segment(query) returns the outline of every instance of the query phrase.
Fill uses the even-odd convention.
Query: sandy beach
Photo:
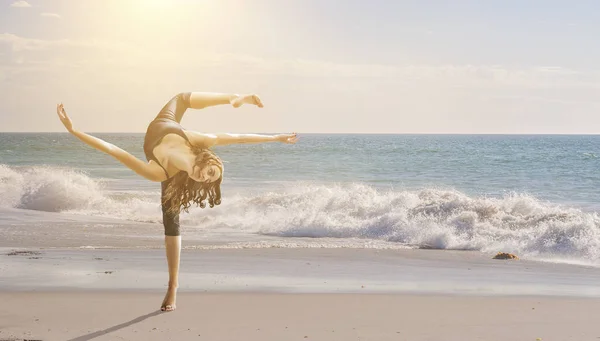
[[[595,340],[600,337],[595,314],[600,308],[600,301],[562,298],[426,296],[410,295],[346,294],[187,293],[181,293],[179,298],[180,306],[176,312],[162,313],[156,310],[156,303],[161,297],[160,293],[90,292],[37,292],[33,293],[2,293],[1,330],[0,339],[59,340],[79,341],[92,340],[450,340]]]
[[[596,289],[600,274],[600,269],[584,266],[526,261],[500,261],[478,252],[426,250],[310,249],[189,249],[183,251],[178,308],[174,313],[158,312],[166,282],[166,263],[161,249],[1,248],[0,277],[0,340],[349,340],[596,340],[599,336],[595,315],[600,307],[600,290]]]

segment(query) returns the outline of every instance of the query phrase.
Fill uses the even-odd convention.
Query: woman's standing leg
[[[176,297],[178,286],[178,278],[180,261],[181,241],[179,219],[179,214],[169,213],[170,201],[162,202],[163,224],[165,228],[165,243],[166,253],[169,275],[168,289],[162,304],[161,306],[161,310],[166,311],[171,311],[176,309]],[[161,183],[161,201],[162,201],[167,187],[172,179],[169,179]]]

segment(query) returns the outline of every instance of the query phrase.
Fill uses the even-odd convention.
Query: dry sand
[[[553,340],[599,340],[600,334],[597,318],[600,307],[600,300],[593,299],[516,297],[491,297],[419,295],[339,294],[215,293],[180,293],[178,311],[163,314],[155,309],[161,298],[161,293],[91,292],[15,292],[0,294],[0,340],[12,339],[77,341],[90,340],[272,340],[276,341],[291,340],[436,340],[455,341],[474,340]]]

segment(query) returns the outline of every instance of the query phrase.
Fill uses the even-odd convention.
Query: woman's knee
[[[168,211],[168,206],[162,205],[163,218],[163,222],[165,233],[165,235],[170,236],[180,236],[180,231],[179,214],[174,214]]]
[[[164,231],[166,236],[179,236],[180,234],[180,225],[178,219],[163,219]]]
[[[183,102],[183,105],[189,108],[190,106],[190,102],[191,92],[182,92],[178,94],[174,97]]]
[[[178,225],[176,228],[166,228],[165,226],[165,236],[179,236],[181,235],[180,230]]]

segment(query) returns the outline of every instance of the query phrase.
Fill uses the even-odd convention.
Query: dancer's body
[[[206,107],[230,103],[235,108],[248,104],[264,107],[257,95],[243,95],[195,92],[179,93],[167,103],[149,126],[144,140],[144,151],[149,162],[143,161],[114,145],[75,129],[62,104],[57,105],[57,112],[61,121],[69,132],[87,144],[112,156],[138,174],[151,181],[161,182],[161,197],[166,251],[169,274],[169,286],[161,307],[162,311],[173,311],[175,307],[181,246],[181,238],[179,228],[179,214],[182,209],[187,210],[193,202],[204,208],[206,198],[210,206],[219,205],[221,197],[220,188],[224,169],[221,161],[209,148],[213,146],[241,143],[281,142],[288,143],[296,143],[296,134],[268,135],[246,134],[212,134],[200,133],[183,129],[179,124],[187,108],[201,109]]]

